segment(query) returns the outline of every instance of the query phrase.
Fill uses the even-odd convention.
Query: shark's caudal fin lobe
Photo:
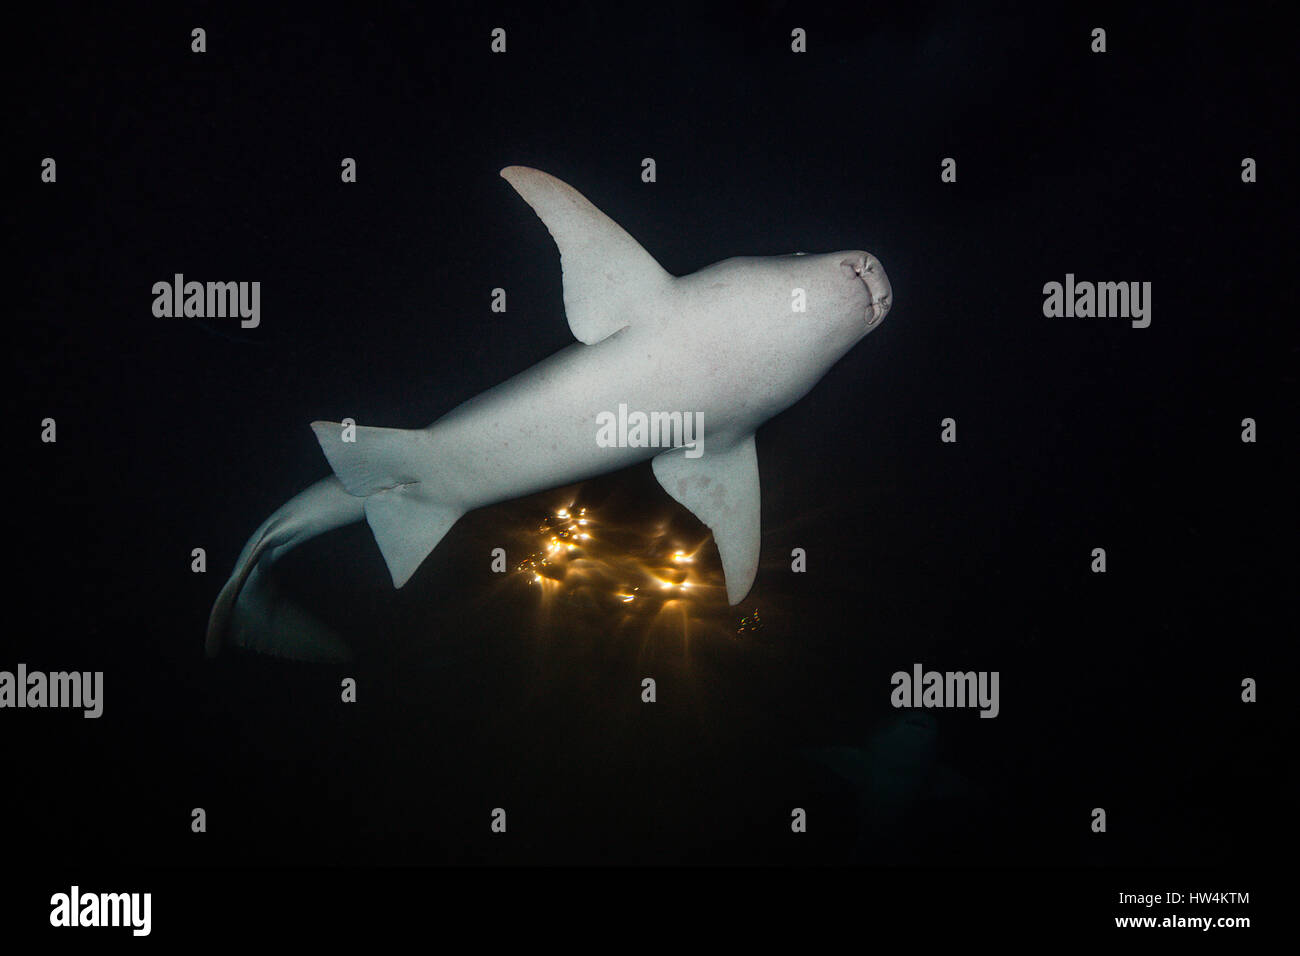
[[[266,570],[299,544],[333,528],[364,519],[362,501],[348,494],[337,479],[329,478],[312,485],[286,503],[262,523],[243,548],[210,613],[205,644],[207,657],[215,657],[225,643],[281,657],[310,661],[334,661],[350,659],[347,646],[330,628],[290,601],[283,600]]]
[[[334,631],[294,602],[286,598],[263,571],[261,565],[257,565],[244,584],[238,600],[238,613],[234,615],[227,639],[232,645],[283,659],[315,663],[346,662],[352,659],[351,650]]]
[[[427,485],[418,464],[428,456],[428,432],[350,425],[352,441],[344,438],[349,434],[341,424],[317,421],[311,425],[335,475],[350,494],[364,498],[364,513],[397,589],[402,587],[465,511],[461,506],[436,499],[436,490]]]
[[[575,337],[586,344],[595,344],[637,320],[646,304],[666,290],[673,279],[637,241],[572,187],[550,175],[529,167],[509,166],[500,173],[539,216],[554,239],[561,255],[564,303],[569,325]]]
[[[729,604],[739,604],[751,589],[757,571],[760,549],[760,493],[754,437],[750,434],[729,447],[714,446],[696,459],[688,458],[683,448],[675,448],[656,457],[652,464],[654,473],[663,489],[711,529],[723,566]]]
[[[221,590],[210,613],[205,641],[205,653],[208,658],[217,657],[224,642],[242,592],[255,566],[266,546],[264,533],[248,545],[238,561],[234,571]]]

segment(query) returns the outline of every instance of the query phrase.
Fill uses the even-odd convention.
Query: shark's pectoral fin
[[[648,252],[619,226],[568,184],[538,170],[520,166],[509,166],[500,173],[542,219],[561,253],[565,310],[573,335],[585,344],[595,344],[636,321],[646,311],[646,305],[667,290],[673,279]]]
[[[654,474],[665,490],[711,529],[722,561],[729,604],[738,604],[750,590],[757,571],[760,549],[760,492],[754,437],[752,433],[726,449],[715,445],[698,458],[687,458],[685,448],[676,448],[653,459]]]

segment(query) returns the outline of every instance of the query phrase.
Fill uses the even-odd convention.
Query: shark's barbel
[[[740,603],[753,584],[759,560],[760,500],[754,430],[806,394],[849,349],[879,325],[893,303],[890,284],[880,263],[867,252],[732,258],[679,278],[671,276],[629,235],[569,185],[535,169],[513,166],[500,172],[544,222],[560,250],[566,316],[578,342],[459,406],[425,429],[406,430],[358,426],[352,434],[336,423],[311,423],[334,475],[304,491],[268,518],[244,548],[210,615],[206,652],[215,654],[224,639],[295,658],[333,658],[346,652],[336,639],[308,642],[265,591],[261,570],[284,552],[325,531],[365,518],[374,535],[396,587],[401,588],[461,515],[469,510],[579,481],[649,459],[661,487],[711,529],[721,558],[730,604]],[[649,414],[686,411],[704,424],[703,448],[614,446],[598,441],[601,420],[622,406]]]

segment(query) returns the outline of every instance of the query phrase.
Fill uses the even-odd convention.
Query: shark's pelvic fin
[[[419,485],[405,485],[398,488],[367,497],[365,503],[365,514],[391,575],[395,588],[403,587],[428,555],[463,514],[462,509],[438,503],[417,491]]]
[[[619,226],[572,187],[540,170],[512,165],[501,170],[501,174],[541,218],[560,250],[566,315],[573,335],[584,344],[594,344],[634,323],[645,310],[645,304],[666,291],[673,279],[648,252]]]
[[[465,511],[461,506],[436,499],[434,490],[423,481],[417,463],[422,460],[429,437],[425,431],[355,426],[355,441],[343,441],[344,429],[339,423],[313,422],[312,427],[335,475],[350,494],[364,499],[364,512],[397,589],[402,587]]]
[[[686,458],[685,448],[675,448],[656,457],[652,464],[654,474],[664,490],[711,529],[723,566],[729,604],[738,604],[751,589],[757,571],[760,549],[760,491],[754,437],[752,433],[729,447],[721,448],[716,444],[698,458]]]

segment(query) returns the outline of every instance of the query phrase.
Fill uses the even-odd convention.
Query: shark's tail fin
[[[401,588],[464,512],[461,505],[440,498],[437,490],[422,479],[422,463],[428,460],[426,444],[430,439],[428,432],[348,425],[317,421],[311,425],[335,475],[349,493],[364,501],[364,514],[383,555],[395,587]]]
[[[295,660],[321,661],[347,659],[351,652],[337,636],[304,610],[282,599],[264,570],[289,549],[327,530],[359,520],[364,516],[360,500],[348,494],[339,482],[331,477],[315,484],[283,505],[259,527],[242,550],[232,573],[216,599],[209,618],[205,646],[208,657],[216,656],[224,642]]]
[[[210,620],[207,652],[212,656],[223,642],[276,657],[309,662],[330,662],[351,660],[351,650],[334,631],[309,612],[284,596],[265,570],[267,562],[253,564],[237,594],[231,601],[225,626],[215,633]],[[217,608],[213,607],[213,621],[217,619]]]

